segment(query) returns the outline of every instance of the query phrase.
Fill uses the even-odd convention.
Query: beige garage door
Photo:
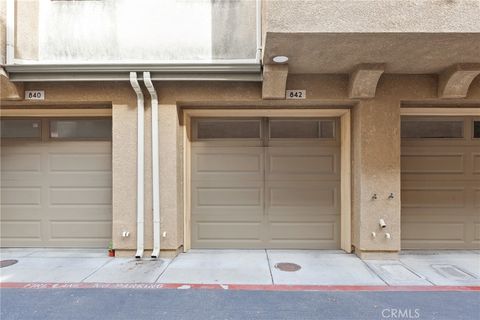
[[[45,119],[19,120],[2,120],[1,175],[1,246],[6,247],[106,247],[111,239],[111,119],[76,120],[66,119],[53,120]]]
[[[480,121],[471,117],[429,118],[417,118],[407,117],[402,119],[402,155],[401,159],[402,173],[402,247],[409,249],[465,249],[480,248]]]
[[[307,249],[339,249],[340,193],[340,143],[338,137],[338,123],[333,119],[198,119],[193,121],[192,168],[192,248],[284,248]]]

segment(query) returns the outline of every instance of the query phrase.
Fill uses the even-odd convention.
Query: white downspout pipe
[[[152,190],[153,212],[153,250],[150,258],[156,259],[160,256],[160,206],[159,183],[159,145],[158,122],[159,118],[158,113],[158,96],[150,77],[150,72],[144,72],[143,77],[146,88],[147,88],[151,98],[151,108],[152,112],[151,121],[152,145]]]
[[[15,38],[15,0],[7,0],[6,3],[6,59],[5,64],[10,65],[14,63]]]
[[[139,85],[136,72],[130,72],[130,83],[137,96],[137,250],[135,254],[135,258],[140,259],[142,258],[144,250],[144,97],[140,85]]]

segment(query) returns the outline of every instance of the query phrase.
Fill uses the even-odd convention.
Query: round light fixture
[[[276,56],[272,58],[275,63],[284,63],[288,61],[290,59],[286,56]]]

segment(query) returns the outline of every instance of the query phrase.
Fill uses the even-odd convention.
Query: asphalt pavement
[[[319,319],[365,320],[386,319],[396,319],[475,320],[480,319],[480,292],[367,292],[349,291],[345,292],[331,291],[314,292],[244,291],[223,290],[139,289],[1,289],[0,294],[0,316],[1,320],[34,319],[48,320],[67,319],[71,320],[80,319],[139,319],[173,319],[177,320],[188,319],[200,320],[205,319],[292,319],[296,320]]]

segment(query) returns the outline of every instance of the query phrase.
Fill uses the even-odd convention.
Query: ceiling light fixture
[[[286,56],[280,56],[282,55],[273,57],[273,61],[276,63],[285,63],[290,59]]]

